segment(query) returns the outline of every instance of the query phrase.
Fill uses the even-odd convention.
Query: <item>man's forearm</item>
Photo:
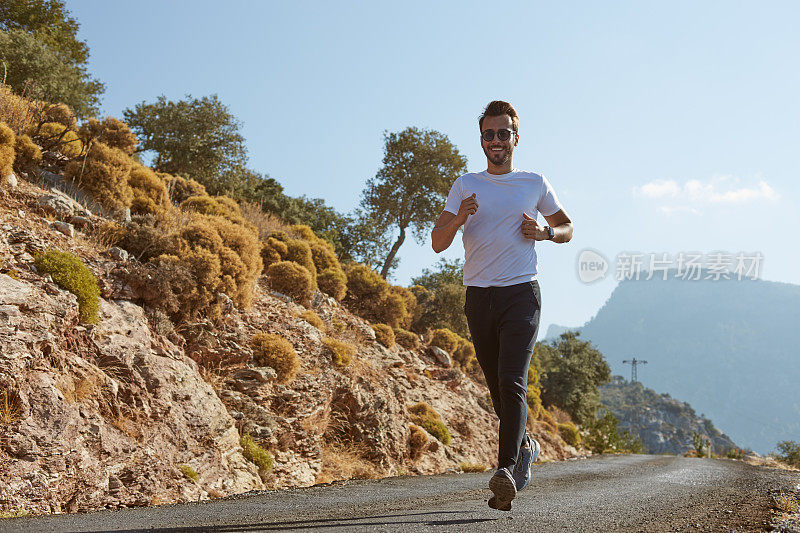
[[[571,222],[567,222],[556,226],[552,227],[554,234],[552,241],[556,243],[565,243],[570,241],[572,237],[573,233],[573,226]]]
[[[449,222],[439,227],[434,227],[432,234],[432,245],[433,249],[437,254],[447,249],[451,244],[461,224],[456,217]]]

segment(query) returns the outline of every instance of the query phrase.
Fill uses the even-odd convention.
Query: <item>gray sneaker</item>
[[[531,466],[536,460],[540,451],[540,444],[526,433],[524,440],[519,452],[516,464],[513,471],[513,477],[517,491],[524,489],[529,484],[531,476]]]
[[[491,508],[507,511],[511,511],[511,501],[515,498],[517,490],[513,477],[507,468],[499,468],[490,480],[489,487],[494,494],[488,503]]]

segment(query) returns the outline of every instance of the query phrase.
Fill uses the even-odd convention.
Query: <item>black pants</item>
[[[539,283],[535,280],[506,287],[467,287],[465,313],[479,363],[484,373],[490,392],[494,409],[500,420],[498,467],[513,468],[524,436],[527,417],[526,401],[528,370],[540,320],[541,300]]]

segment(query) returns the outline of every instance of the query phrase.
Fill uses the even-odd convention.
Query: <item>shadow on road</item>
[[[257,523],[211,526],[207,525],[200,528],[187,527],[169,528],[153,528],[148,531],[167,533],[176,533],[196,531],[200,530],[211,532],[232,532],[257,530],[262,531],[272,531],[325,528],[382,526],[389,525],[416,524],[430,526],[464,525],[498,520],[494,518],[457,519],[447,520],[430,520],[423,517],[427,515],[463,514],[459,511],[432,511],[428,512],[412,512],[350,518],[340,518]],[[120,530],[121,533],[131,533],[138,530]]]

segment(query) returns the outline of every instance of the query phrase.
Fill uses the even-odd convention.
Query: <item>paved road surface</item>
[[[799,473],[763,469],[735,461],[640,455],[600,457],[575,461],[549,463],[534,467],[534,485],[518,494],[510,513],[487,508],[489,473],[390,478],[381,480],[345,482],[303,489],[258,492],[198,503],[80,514],[0,520],[0,531],[98,531],[153,530],[175,532],[198,529],[215,532],[310,530],[335,531],[399,531],[405,533],[434,530],[443,531],[756,531],[764,529],[769,510],[769,489],[789,489],[800,483]]]

